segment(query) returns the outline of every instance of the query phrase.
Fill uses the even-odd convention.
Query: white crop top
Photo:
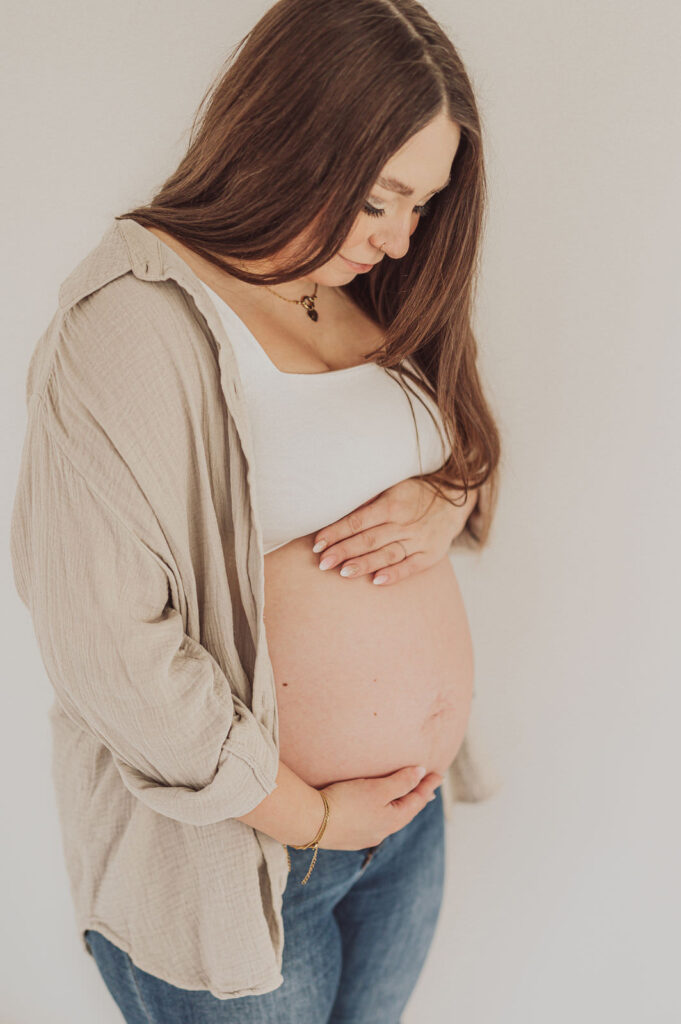
[[[372,362],[320,373],[291,373],[279,370],[236,312],[211,289],[204,285],[214,302],[234,348],[253,440],[255,463],[255,493],[266,554],[297,538],[321,530],[404,478],[439,470],[451,451],[444,447],[428,414],[416,397],[404,392],[397,380],[384,368]],[[436,403],[420,391],[438,424],[442,423]],[[421,449],[420,464],[413,417],[418,425]]]

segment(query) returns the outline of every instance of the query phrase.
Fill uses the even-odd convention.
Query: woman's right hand
[[[406,766],[386,776],[345,780],[321,788],[329,803],[329,820],[319,845],[319,849],[358,850],[378,845],[383,839],[407,825],[426,804],[434,791],[443,780],[443,776],[434,771],[427,773],[421,778],[417,766]]]

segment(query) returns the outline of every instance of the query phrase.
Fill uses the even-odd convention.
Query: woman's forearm
[[[325,806],[319,791],[306,783],[280,760],[276,781],[276,788],[252,810],[237,819],[283,843],[293,846],[303,845],[315,837],[324,819]]]

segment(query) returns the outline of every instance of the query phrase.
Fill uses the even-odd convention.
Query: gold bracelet
[[[318,850],[318,845],[324,833],[329,817],[330,810],[328,801],[323,790],[319,790],[323,800],[325,810],[323,822],[317,834],[313,840],[305,844],[301,845],[289,844],[295,849],[303,850],[314,847],[314,854],[310,866],[306,875],[300,884],[306,884],[314,867],[316,861]],[[289,871],[291,870],[291,862],[287,844],[282,844],[286,852]]]

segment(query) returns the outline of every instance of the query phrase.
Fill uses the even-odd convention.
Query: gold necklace
[[[273,294],[284,301],[291,302],[302,305],[305,309],[309,318],[314,321],[318,320],[319,315],[315,307],[315,302],[319,283],[315,283],[315,288],[312,295],[305,295],[299,300],[288,299],[280,295],[268,286],[264,286]]]

